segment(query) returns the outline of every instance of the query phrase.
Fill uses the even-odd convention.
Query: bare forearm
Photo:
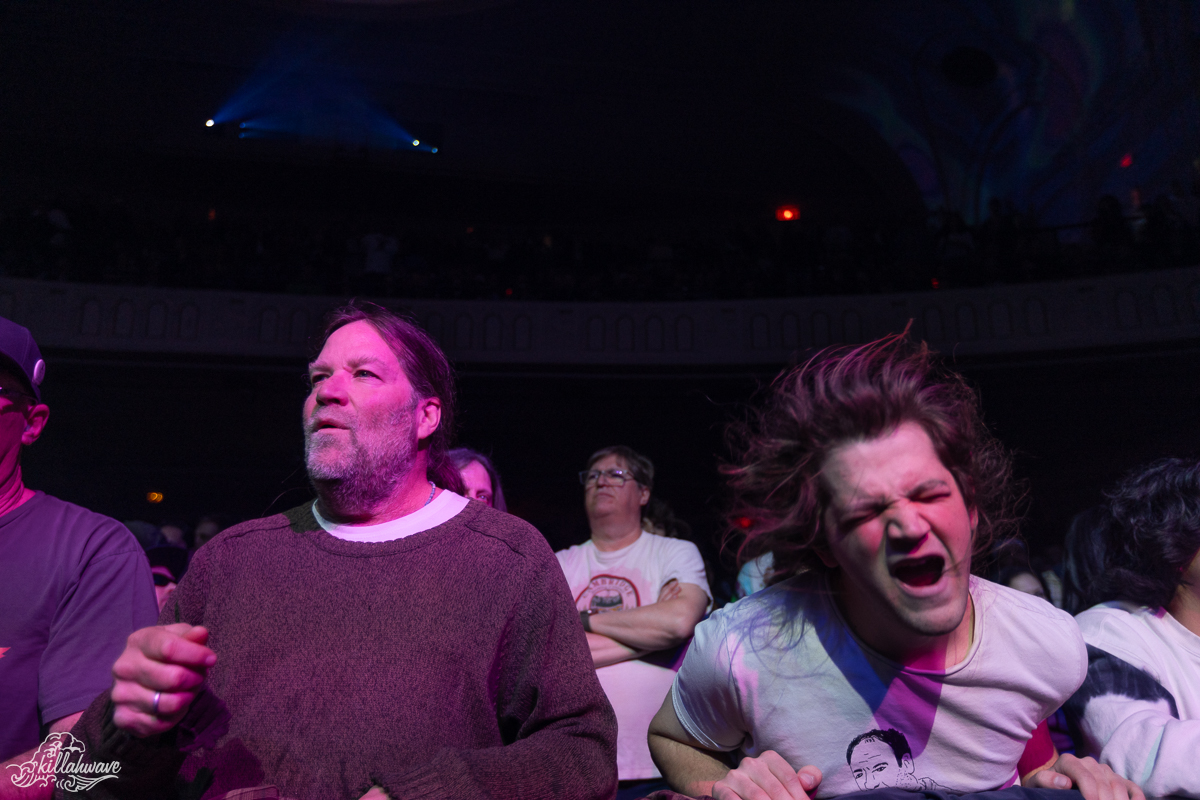
[[[40,800],[51,798],[53,790],[53,785],[19,787],[13,784],[13,779],[21,776],[18,766],[33,759],[38,749],[34,748],[15,756],[0,765],[0,800]]]
[[[53,784],[19,787],[11,781],[21,773],[15,766],[33,760],[38,748],[33,748],[8,760],[0,765],[0,800],[40,800],[51,797],[54,789]],[[82,711],[54,721],[50,726],[50,733],[69,731],[81,716]],[[14,765],[14,769],[9,769],[9,765]]]
[[[679,597],[630,610],[609,612],[592,616],[589,621],[592,631],[605,636],[635,650],[656,651],[678,646],[691,636],[696,624],[701,618],[707,605],[707,598],[699,587],[685,584]]]
[[[702,748],[680,722],[674,711],[673,688],[667,695],[649,726],[648,743],[652,759],[672,788],[681,793],[694,797],[712,794],[713,784],[722,779],[729,773],[730,767],[721,760],[722,756]]]
[[[594,664],[598,668],[634,659],[639,657],[647,652],[629,647],[609,637],[594,633],[586,633],[587,639]]]
[[[711,795],[714,783],[724,778],[730,772],[730,767],[714,756],[694,747],[651,732],[648,737],[649,748],[654,762],[671,787],[676,791],[691,797]]]

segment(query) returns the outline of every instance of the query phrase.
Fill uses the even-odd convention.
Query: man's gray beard
[[[411,469],[416,458],[417,448],[412,436],[414,406],[398,410],[389,417],[378,439],[364,444],[358,437],[358,426],[348,429],[351,452],[348,457],[335,463],[322,463],[313,457],[334,444],[314,444],[313,433],[305,429],[306,466],[310,481],[325,507],[339,514],[360,515],[373,511],[389,496]]]

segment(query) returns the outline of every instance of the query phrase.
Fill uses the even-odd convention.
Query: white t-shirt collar
[[[313,515],[320,526],[332,536],[348,541],[378,543],[396,540],[433,528],[451,519],[467,507],[468,499],[444,489],[430,503],[407,515],[380,524],[359,526],[343,525],[329,521],[320,514],[315,500],[312,507]]]

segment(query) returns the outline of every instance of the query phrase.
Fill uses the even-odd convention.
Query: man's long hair
[[[733,495],[728,515],[729,533],[727,544],[735,537],[744,537],[738,550],[739,564],[768,552],[774,553],[773,582],[802,572],[827,570],[815,551],[823,545],[822,517],[830,499],[819,477],[828,454],[841,444],[884,436],[904,422],[918,423],[927,433],[940,460],[953,475],[966,504],[979,514],[973,550],[980,554],[994,536],[1016,525],[1011,484],[1011,458],[982,422],[977,396],[960,375],[945,368],[925,343],[913,344],[905,331],[858,347],[838,347],[822,350],[801,366],[786,370],[773,381],[760,404],[727,430],[727,438],[735,460],[722,466]]]
[[[339,328],[358,321],[366,321],[378,332],[396,356],[419,402],[434,397],[440,401],[441,413],[439,426],[427,440],[427,476],[438,486],[457,493],[463,493],[462,479],[448,455],[454,436],[456,391],[454,371],[442,350],[430,336],[413,322],[381,306],[369,302],[353,301],[332,311],[327,318],[320,346]]]

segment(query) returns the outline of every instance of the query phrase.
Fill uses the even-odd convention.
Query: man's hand
[[[1052,767],[1037,772],[1027,786],[1034,788],[1059,789],[1077,788],[1086,800],[1146,800],[1142,790],[1134,783],[1115,774],[1109,766],[1098,763],[1092,756],[1081,759],[1069,754],[1062,754]]]
[[[740,762],[739,766],[713,785],[712,796],[717,800],[807,800],[822,780],[822,772],[816,766],[807,766],[795,771],[777,752],[768,750],[758,757],[747,757]]]
[[[206,677],[207,669],[216,663],[216,654],[205,646],[209,633],[204,627],[181,623],[162,627],[149,627],[134,632],[128,637],[126,649],[113,666],[114,684],[111,695],[114,706],[113,719],[117,727],[140,737],[160,734],[172,728],[182,719]],[[155,693],[160,693],[156,714],[154,704]]]

